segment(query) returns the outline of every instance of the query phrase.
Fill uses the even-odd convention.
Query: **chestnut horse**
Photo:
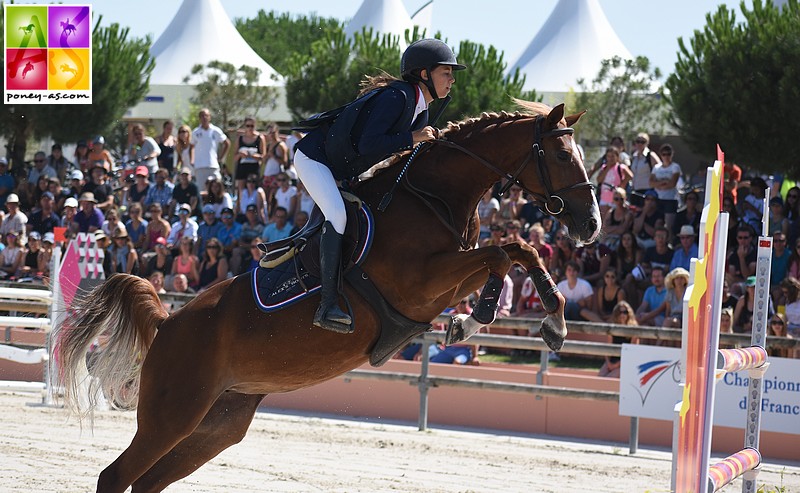
[[[353,334],[340,334],[315,328],[311,321],[319,300],[314,295],[282,310],[265,314],[256,307],[251,289],[250,272],[215,285],[169,316],[148,280],[117,273],[70,308],[71,315],[58,334],[55,357],[60,364],[67,406],[77,408],[77,387],[86,376],[86,350],[99,336],[103,349],[89,358],[93,380],[109,400],[123,406],[138,406],[138,428],[128,448],[100,474],[96,491],[122,493],[131,485],[133,492],[155,492],[186,476],[244,437],[260,402],[267,394],[288,392],[329,380],[367,362],[379,332],[376,314],[349,285],[344,285],[357,325]],[[478,233],[477,204],[486,191],[501,178],[520,185],[547,210],[568,226],[571,235],[581,241],[593,241],[599,233],[601,217],[570,127],[582,114],[564,117],[564,104],[551,109],[543,104],[520,102],[526,113],[490,114],[452,125],[407,168],[408,183],[438,197],[436,208],[450,212],[437,214],[407,187],[398,187],[387,210],[376,213],[374,241],[363,267],[386,300],[401,313],[414,321],[429,322],[485,283],[490,274],[504,276],[514,262],[529,270],[538,290],[548,291],[549,312],[540,329],[549,346],[559,350],[566,334],[563,297],[554,287],[535,250],[524,242],[474,249]],[[357,186],[358,195],[375,210],[404,167],[396,164]],[[465,338],[475,331],[467,327]]]

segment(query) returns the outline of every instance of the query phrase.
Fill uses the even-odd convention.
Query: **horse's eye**
[[[565,150],[558,151],[557,158],[557,159],[561,161],[569,161],[571,157],[571,153],[570,152]]]

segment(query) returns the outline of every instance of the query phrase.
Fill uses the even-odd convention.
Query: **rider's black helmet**
[[[429,38],[416,41],[409,46],[402,55],[400,68],[403,79],[410,82],[421,82],[427,86],[434,98],[439,99],[431,81],[422,79],[420,76],[421,70],[426,70],[430,80],[430,73],[437,65],[448,65],[453,67],[453,70],[461,70],[466,69],[466,66],[458,63],[455,55],[451,49],[443,42],[437,39],[433,39]]]

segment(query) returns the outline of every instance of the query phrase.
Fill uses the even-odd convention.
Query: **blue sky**
[[[725,3],[738,11],[738,2],[722,2],[710,0],[652,0],[641,1],[619,0],[600,0],[601,5],[619,37],[633,55],[644,55],[665,73],[671,72],[677,59],[678,37],[690,38],[695,29],[703,29],[706,14],[715,11],[720,3]],[[467,39],[487,45],[492,45],[505,52],[506,63],[512,63],[532,39],[553,8],[557,0],[434,0],[433,25],[435,30],[440,30],[451,45],[456,46],[460,40]],[[179,7],[181,0],[136,0],[132,2],[116,0],[90,0],[96,13],[103,14],[104,20],[129,26],[133,34],[139,36],[151,34],[155,40],[163,31]],[[334,17],[344,20],[352,17],[363,0],[296,0],[292,1],[262,0],[220,0],[231,18],[252,17],[260,10],[308,14],[314,12],[325,17]],[[424,4],[426,0],[403,0],[411,14]],[[753,2],[746,0],[748,7]],[[16,3],[30,3],[23,0]]]

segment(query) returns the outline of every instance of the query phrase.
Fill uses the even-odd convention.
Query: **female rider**
[[[436,137],[436,130],[427,124],[427,106],[435,100],[447,96],[454,81],[453,71],[467,68],[457,63],[455,55],[447,45],[437,39],[423,39],[410,44],[401,58],[401,72],[404,82],[385,76],[368,79],[362,95],[380,87],[380,91],[367,100],[349,135],[330,137],[335,142],[327,142],[329,133],[326,126],[312,130],[296,145],[295,164],[299,177],[325,216],[320,245],[321,261],[321,302],[313,320],[314,325],[336,332],[352,333],[351,317],[338,307],[338,283],[341,260],[341,243],[347,220],[344,204],[335,181],[356,177],[391,154]],[[327,154],[326,149],[349,138],[358,156],[352,161],[342,163],[341,156]],[[408,122],[403,128],[397,129],[397,121]],[[414,94],[414,100],[410,101],[406,94]]]

